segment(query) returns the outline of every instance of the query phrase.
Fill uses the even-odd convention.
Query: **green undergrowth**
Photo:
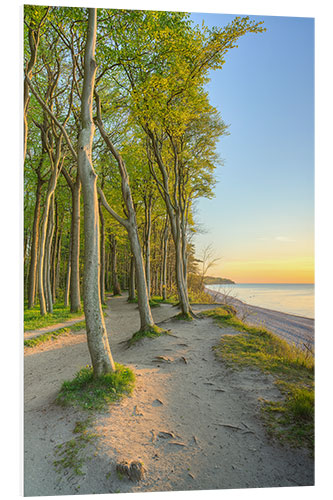
[[[24,340],[24,347],[34,347],[50,340],[54,340],[61,336],[70,334],[70,333],[81,330],[85,328],[85,320],[75,324],[52,332],[48,332],[34,337],[33,338]]]
[[[190,304],[214,304],[214,298],[203,290],[191,290],[191,288],[188,292]]]
[[[57,403],[67,406],[69,405],[76,406],[89,410],[101,410],[105,408],[108,403],[114,402],[131,393],[134,387],[135,381],[135,375],[131,369],[120,364],[116,363],[116,371],[97,377],[93,377],[93,369],[89,366],[83,368],[78,372],[73,380],[64,382],[56,399]]]
[[[144,338],[154,338],[158,337],[162,335],[167,335],[168,331],[161,328],[155,325],[146,330],[140,330],[134,333],[132,337],[127,342],[129,347],[136,343],[138,341]]]
[[[263,327],[255,327],[242,322],[236,317],[233,308],[228,305],[200,313],[204,316],[213,318],[220,327],[231,327],[236,329],[235,335],[223,335],[218,345],[214,347],[217,356],[225,362],[229,367],[253,367],[273,376],[276,384],[283,396],[283,400],[278,402],[268,401],[262,401],[262,413],[267,429],[271,435],[296,446],[306,446],[313,450],[314,442],[314,356],[309,352],[291,345]]]
[[[35,305],[33,309],[28,309],[25,306],[24,313],[24,331],[34,330],[52,325],[63,322],[67,320],[74,319],[83,315],[82,311],[75,313],[71,313],[69,307],[64,307],[61,303],[53,305],[53,314],[47,314],[41,317],[40,313],[39,304]]]

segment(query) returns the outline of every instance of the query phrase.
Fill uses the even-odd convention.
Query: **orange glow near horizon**
[[[212,275],[230,279],[238,283],[314,283],[314,263],[312,258],[305,257],[303,258],[264,260],[229,260],[222,262],[214,267],[210,273]]]

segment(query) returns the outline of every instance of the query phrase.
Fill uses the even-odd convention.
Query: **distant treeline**
[[[235,282],[231,280],[226,278],[216,277],[206,276],[203,281],[205,285],[206,283],[207,285],[211,284],[235,284]]]

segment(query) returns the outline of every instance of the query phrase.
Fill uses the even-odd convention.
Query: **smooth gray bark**
[[[129,283],[129,290],[128,301],[134,301],[135,299],[135,260],[133,256],[131,256],[130,264]]]
[[[72,196],[72,223],[71,227],[72,231],[71,246],[71,266],[70,289],[70,309],[72,313],[79,312],[81,309],[80,274],[79,262],[80,254],[80,207],[81,183],[78,174],[76,180],[73,185]]]
[[[40,216],[41,202],[41,192],[43,183],[40,175],[38,175],[36,191],[36,197],[34,213],[34,219],[32,233],[32,237],[30,257],[30,262],[28,284],[28,309],[33,308],[35,301],[36,279],[37,269],[38,253],[39,231]]]
[[[71,243],[70,256],[71,254],[70,292],[70,309],[72,313],[80,312],[81,308],[80,275],[79,261],[80,253],[80,208],[81,186],[81,182],[78,173],[77,173],[75,182],[71,177],[65,168],[62,172],[71,190],[72,204],[71,235],[70,241]]]
[[[150,137],[156,161],[162,177],[162,183],[157,177],[151,161],[149,161],[150,170],[152,174],[161,195],[165,203],[170,223],[171,232],[175,247],[175,267],[178,296],[182,313],[186,316],[192,314],[188,296],[187,284],[184,278],[185,272],[184,268],[182,242],[181,211],[175,195],[176,191],[174,187],[174,195],[172,196],[169,190],[169,176],[163,160],[154,134],[150,131],[146,131]],[[176,185],[176,180],[173,181]]]
[[[104,218],[100,202],[99,201],[99,206],[100,228],[100,295],[102,304],[105,304],[105,227]]]
[[[51,175],[49,181],[46,196],[40,234],[39,254],[38,263],[38,288],[40,307],[40,313],[43,317],[47,312],[47,307],[45,295],[44,277],[46,241],[47,233],[48,221],[51,201],[55,190],[59,173],[58,168],[60,157],[60,137],[59,139],[56,163],[53,166]]]
[[[72,236],[72,232],[70,235],[69,246],[69,252],[67,265],[66,276],[65,286],[64,299],[64,306],[68,308],[69,302],[70,286],[71,266],[71,258],[72,244],[71,240]]]
[[[51,314],[53,313],[53,299],[51,281],[51,269],[52,265],[51,258],[51,250],[52,242],[54,231],[54,192],[51,199],[49,211],[47,232],[45,246],[44,271],[44,290],[46,302],[47,312]]]
[[[152,195],[148,195],[148,201],[146,196],[145,199],[145,256],[145,269],[146,273],[147,289],[148,297],[151,298],[151,268],[150,264],[151,256],[151,219],[152,199]]]
[[[165,226],[163,234],[163,250],[162,271],[162,296],[163,300],[166,300],[167,276],[167,270],[168,248],[168,240],[169,234],[168,225],[168,221],[166,220]]]
[[[103,192],[99,189],[99,194],[103,205],[109,213],[125,227],[128,233],[131,249],[135,262],[138,303],[140,318],[140,331],[146,331],[150,329],[154,326],[154,321],[152,316],[148,297],[144,263],[141,246],[139,238],[135,212],[129,186],[126,172],[123,180],[126,190],[126,196],[124,196],[128,203],[128,207],[133,206],[129,212],[129,219],[124,219],[117,214],[109,205],[106,200]]]
[[[116,235],[111,235],[110,243],[111,251],[111,270],[112,284],[113,294],[114,296],[121,295],[121,289],[118,278],[117,265],[117,240],[115,236]]]
[[[97,108],[97,115],[96,122],[102,137],[117,162],[119,171],[121,178],[122,195],[128,215],[127,220],[120,216],[110,207],[106,200],[103,191],[99,190],[100,197],[103,205],[107,210],[118,222],[124,226],[128,233],[132,253],[135,260],[137,284],[138,302],[140,318],[140,330],[145,331],[151,329],[154,325],[154,321],[151,312],[149,301],[145,271],[141,245],[138,233],[138,229],[135,210],[133,201],[131,191],[128,173],[123,159],[116,149],[105,130],[102,122],[99,95],[95,93]]]
[[[95,51],[97,19],[97,10],[89,7],[87,38],[84,59],[84,75],[81,102],[81,128],[78,141],[78,169],[81,182],[84,205],[84,287],[84,308],[88,345],[95,377],[115,370],[115,366],[110,349],[100,298],[99,279],[99,221],[97,187],[97,176],[92,165],[92,143],[95,129],[92,114],[93,95],[97,65],[95,61]]]

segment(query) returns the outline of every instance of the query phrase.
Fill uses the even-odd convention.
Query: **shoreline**
[[[205,291],[216,300],[217,303],[224,304],[226,303],[231,304],[236,308],[241,318],[246,322],[250,324],[263,326],[291,344],[296,344],[297,346],[308,345],[314,346],[314,319],[274,310],[258,306],[251,305],[233,297],[226,297],[223,293],[215,291],[205,287]]]

